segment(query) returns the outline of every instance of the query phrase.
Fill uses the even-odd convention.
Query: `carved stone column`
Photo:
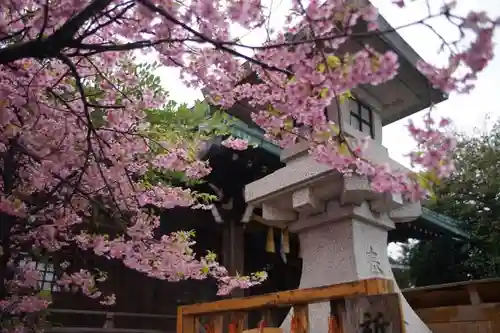
[[[387,232],[394,227],[394,223],[408,222],[417,218],[421,210],[420,204],[411,204],[403,202],[400,197],[386,194],[374,193],[371,189],[368,182],[358,177],[347,178],[316,162],[298,145],[293,153],[285,152],[283,159],[287,162],[287,166],[247,186],[245,192],[247,203],[262,207],[264,220],[270,225],[285,227],[299,235],[303,267],[300,288],[304,288],[334,284],[376,277],[382,277],[394,280],[387,254]],[[329,303],[321,303],[310,306],[310,331],[316,333],[328,333]],[[429,333],[430,331],[403,298],[403,310],[407,333]],[[377,161],[386,158],[393,166],[398,164],[388,158],[380,145],[377,152],[372,149],[376,155]],[[281,326],[289,332],[290,313]]]

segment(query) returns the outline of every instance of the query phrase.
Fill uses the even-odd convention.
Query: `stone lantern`
[[[407,203],[400,196],[373,192],[367,180],[356,176],[346,178],[322,164],[318,163],[307,153],[308,142],[299,142],[283,151],[280,157],[286,166],[265,177],[247,185],[245,189],[245,199],[250,206],[262,208],[263,221],[270,226],[285,228],[299,236],[303,268],[299,289],[378,277],[394,280],[387,254],[387,232],[394,228],[396,223],[405,223],[416,219],[421,213],[420,203]],[[415,69],[418,56],[396,32],[384,36],[372,37],[369,43],[380,49],[391,49],[398,53],[400,58],[400,71],[396,78],[382,85],[360,87],[352,91],[356,98],[341,104],[335,103],[326,109],[330,119],[341,119],[343,129],[348,137],[359,138],[371,136],[365,158],[378,164],[387,162],[393,170],[404,169],[402,165],[390,159],[387,149],[382,146],[382,126],[410,115],[446,98],[441,92],[430,88],[426,78]],[[328,333],[329,303],[310,305],[310,331],[316,333]],[[411,308],[402,296],[404,319],[407,333],[425,333],[430,331]],[[249,118],[245,110],[229,110],[242,119]],[[384,19],[380,18],[381,31],[389,31],[390,27]],[[282,326],[288,332],[290,320],[290,313]]]

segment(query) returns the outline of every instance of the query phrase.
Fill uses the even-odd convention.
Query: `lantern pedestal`
[[[409,222],[417,218],[421,212],[420,203],[406,203],[398,196],[373,192],[367,180],[355,176],[346,178],[324,165],[317,163],[301,149],[296,148],[295,152],[281,158],[287,162],[287,166],[248,185],[245,189],[245,196],[248,203],[256,207],[261,206],[263,221],[268,225],[283,228],[287,227],[290,232],[298,233],[303,264],[302,275],[299,288],[307,288],[348,282],[371,278],[386,278],[394,281],[396,292],[400,292],[394,279],[387,254],[387,243],[388,231],[394,228],[395,223]],[[309,307],[310,333],[328,333],[329,303],[319,303]],[[401,295],[402,307],[407,333],[431,333]],[[386,159],[394,167],[398,164],[384,156],[382,149],[378,145],[375,156],[380,161]],[[291,317],[290,313],[281,326],[285,332],[289,332]]]
[[[308,220],[294,222],[289,225],[290,231],[298,233],[299,237],[303,262],[302,275],[299,289],[336,284],[378,277],[393,280],[396,288],[395,292],[400,292],[394,279],[387,253],[387,232],[394,224],[387,214],[374,214],[369,208],[368,202],[358,206],[350,206],[344,207],[332,202],[327,206],[327,212],[320,217],[312,218]],[[309,305],[309,314],[310,332],[328,333],[328,318],[330,314],[330,303],[318,303]],[[402,309],[407,333],[431,333],[427,327],[414,312],[402,296]],[[290,331],[291,312],[280,327],[286,332]]]

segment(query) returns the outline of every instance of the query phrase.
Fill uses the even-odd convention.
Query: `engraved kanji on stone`
[[[378,253],[374,251],[372,246],[370,246],[370,250],[367,254],[370,266],[371,272],[375,274],[383,274],[383,269],[382,271],[380,260],[378,260]]]
[[[369,313],[364,313],[364,318],[362,323],[360,323],[360,329],[361,327],[360,333],[387,333],[387,328],[389,327],[390,323],[384,319],[384,314],[378,311],[377,315],[373,316]]]

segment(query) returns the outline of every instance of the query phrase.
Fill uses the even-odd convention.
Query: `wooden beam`
[[[500,303],[500,279],[497,278],[493,279],[488,279],[462,282],[424,287],[402,290],[402,292],[408,302],[414,309],[436,307],[489,303]]]
[[[465,322],[488,321],[499,318],[500,312],[500,303],[493,303],[487,304],[474,305],[450,306],[434,308],[422,309],[416,312],[425,323],[442,323]]]
[[[175,315],[155,314],[143,313],[121,312],[100,311],[90,310],[67,309],[57,308],[48,308],[46,311],[50,313],[71,314],[91,315],[100,316],[104,316],[111,313],[115,317],[132,317],[147,318],[170,319],[175,319],[176,317]]]
[[[355,295],[371,294],[389,292],[392,288],[389,280],[381,279],[371,279],[353,282],[321,287],[302,289],[273,293],[265,295],[243,298],[222,300],[217,302],[205,303],[182,306],[180,311],[186,315],[198,315],[221,312],[234,311],[242,311],[260,308],[288,306],[289,305],[321,302]]]
[[[493,284],[500,285],[500,278],[489,278],[485,279],[468,281],[463,281],[459,282],[428,286],[422,287],[403,289],[402,292],[405,295],[414,293],[422,291],[430,291],[446,289],[457,289],[461,287],[465,287],[469,285],[476,285],[476,286]]]
[[[47,332],[54,333],[166,333],[165,331],[159,330],[137,329],[115,328],[110,328],[88,327],[51,327],[46,330]],[[190,331],[184,333],[191,333]]]
[[[405,329],[402,312],[400,305],[400,298],[398,293],[366,296],[359,296],[346,299],[346,309],[343,326],[343,333],[374,332],[381,332],[404,333]]]

